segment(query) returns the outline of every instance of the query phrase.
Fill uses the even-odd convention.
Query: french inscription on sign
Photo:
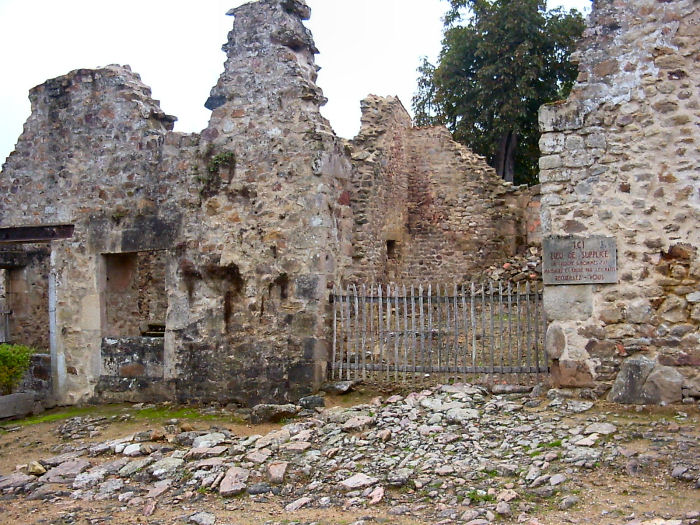
[[[600,236],[582,237],[564,236],[562,237],[550,237],[543,239],[543,278],[544,284],[552,285],[569,284],[586,284],[617,283],[617,251],[615,238]]]

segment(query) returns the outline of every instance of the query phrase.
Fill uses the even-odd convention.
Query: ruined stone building
[[[546,341],[555,380],[568,386],[596,386],[601,392],[612,385],[610,400],[637,403],[675,402],[700,396],[700,132],[700,3],[690,0],[667,2],[644,0],[626,1],[597,0],[577,56],[580,74],[569,100],[540,108],[541,144],[540,174],[543,236],[570,235],[581,239],[596,233],[616,240],[619,283],[546,286],[545,305],[550,322]]]
[[[316,84],[315,43],[302,22],[311,15],[303,0],[262,0],[232,10],[236,21],[225,45],[226,67],[205,105],[213,112],[207,129],[195,134],[172,132],[174,118],[164,113],[135,73],[123,66],[74,71],[36,87],[30,93],[32,113],[0,176],[0,312],[8,310],[12,339],[49,350],[55,401],[166,399],[252,403],[297,399],[323,382],[329,357],[329,296],[334,285],[356,282],[468,282],[481,270],[540,240],[539,219],[544,237],[576,241],[596,234],[616,243],[616,280],[610,284],[546,285],[547,351],[555,384],[592,388],[622,402],[660,402],[700,396],[700,186],[698,56],[700,7],[696,1],[596,0],[578,55],[580,76],[569,100],[541,108],[541,197],[501,181],[482,159],[453,141],[445,128],[415,128],[398,98],[370,96],[362,102],[362,128],[350,142],[338,138],[318,110],[326,100]]]
[[[0,310],[9,310],[12,339],[50,351],[54,398],[59,404],[90,400],[209,400],[247,404],[295,399],[312,391],[325,378],[328,347],[328,300],[333,285],[357,281],[467,281],[481,266],[501,260],[536,239],[537,199],[501,181],[482,159],[451,140],[445,128],[416,129],[398,99],[371,96],[363,102],[362,130],[349,142],[339,139],[318,110],[326,101],[316,83],[315,44],[303,21],[311,15],[303,0],[261,0],[230,11],[236,20],[224,48],[227,55],[224,71],[205,104],[212,112],[208,128],[197,134],[172,132],[174,118],[163,112],[137,74],[122,66],[77,70],[31,89],[32,111],[14,151],[3,166],[0,178]]]

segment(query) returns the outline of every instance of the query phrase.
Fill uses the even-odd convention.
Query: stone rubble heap
[[[496,281],[511,282],[515,287],[519,283],[523,284],[528,281],[533,282],[542,282],[542,253],[541,248],[537,246],[529,247],[525,253],[521,254],[516,254],[497,265],[492,265],[476,275],[476,281],[480,282],[485,281]]]
[[[171,420],[163,427],[107,441],[66,444],[59,455],[18,466],[16,472],[0,478],[0,492],[4,499],[20,498],[55,501],[65,498],[87,501],[109,500],[149,517],[160,506],[196,501],[211,492],[226,498],[245,496],[259,502],[276,502],[288,517],[301,508],[363,509],[381,503],[390,505],[389,514],[411,516],[428,522],[483,524],[506,519],[536,525],[535,502],[547,500],[564,510],[579,504],[575,486],[593,470],[608,467],[633,475],[660,461],[656,451],[639,452],[623,445],[631,439],[652,439],[655,444],[677,444],[668,475],[700,489],[700,459],[696,429],[682,426],[685,415],[679,412],[680,424],[651,423],[652,428],[643,428],[635,421],[610,423],[605,414],[591,410],[594,402],[564,398],[561,391],[549,390],[548,401],[530,394],[491,395],[480,386],[458,384],[441,386],[404,396],[395,395],[350,408],[256,406],[251,415],[263,419],[297,416],[281,427],[264,435],[239,436],[220,426],[197,432],[186,422]],[[105,419],[84,417],[72,419],[59,427],[58,432],[69,439],[79,427],[90,427],[97,433]],[[184,522],[199,524],[223,523],[210,508],[182,516]],[[698,516],[691,513],[676,520],[632,521],[627,523],[698,523]],[[304,401],[307,407],[323,404],[323,398],[315,396]]]

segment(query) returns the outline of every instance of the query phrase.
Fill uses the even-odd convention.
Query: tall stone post
[[[337,138],[318,110],[326,100],[315,84],[317,69],[314,63],[315,46],[311,34],[302,24],[311,12],[302,0],[264,0],[231,10],[235,24],[224,47],[227,54],[225,69],[205,105],[213,111],[208,127],[203,132],[195,163],[200,175],[201,213],[188,216],[186,249],[181,254],[177,277],[182,284],[169,303],[182,304],[189,310],[183,328],[174,333],[178,364],[178,382],[183,397],[228,398],[249,404],[264,400],[288,400],[312,392],[324,378],[327,359],[327,310],[330,287],[343,262],[340,249],[350,218],[349,206],[337,202],[350,175],[350,165]]]

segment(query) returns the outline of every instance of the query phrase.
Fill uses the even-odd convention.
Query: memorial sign
[[[600,236],[583,237],[565,236],[543,238],[543,281],[545,285],[592,284],[617,283],[617,250],[615,238]]]

